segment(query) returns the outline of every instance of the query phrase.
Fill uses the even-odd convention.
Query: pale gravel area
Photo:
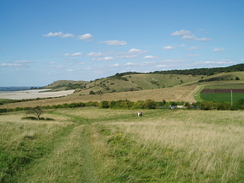
[[[38,90],[32,90],[14,91],[4,92],[0,92],[0,98],[3,99],[12,99],[16,100],[23,99],[29,99],[42,98],[55,97],[66,96],[71,94],[76,90],[69,90],[53,92],[46,92],[51,89],[42,89]]]

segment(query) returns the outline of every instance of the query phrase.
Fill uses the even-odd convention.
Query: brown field
[[[31,101],[14,103],[8,104],[8,108],[25,107],[45,106],[48,105],[55,105],[67,103],[71,103],[84,102],[95,101],[99,102],[101,101],[124,100],[126,99],[132,101],[144,100],[151,99],[155,101],[164,101],[162,100],[171,101],[176,101],[195,102],[194,97],[195,93],[199,90],[199,86],[193,85],[191,86],[182,86],[167,88],[155,89],[151,90],[133,91],[128,92],[110,93],[106,93],[102,95],[79,95],[79,93],[75,93],[71,95],[65,97],[48,99],[37,100]],[[6,103],[5,105],[1,105],[0,108],[7,108]]]
[[[232,93],[244,93],[244,89],[204,89],[200,92],[204,94],[213,93],[231,93],[232,90]]]

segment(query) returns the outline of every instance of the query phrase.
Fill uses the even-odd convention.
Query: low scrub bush
[[[24,119],[30,120],[43,120],[50,121],[54,121],[54,119],[52,118],[44,118],[42,117],[38,119],[37,117],[32,116],[29,116],[21,118],[21,119],[26,120]]]

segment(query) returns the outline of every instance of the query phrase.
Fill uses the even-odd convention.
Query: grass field
[[[81,102],[98,101],[96,102],[107,101],[125,100],[126,99],[132,101],[144,100],[151,99],[157,101],[164,101],[162,100],[171,101],[178,101],[183,102],[181,101],[190,102],[195,102],[194,98],[194,94],[198,91],[198,86],[194,85],[191,86],[182,86],[167,88],[149,90],[135,91],[126,92],[110,93],[106,93],[102,95],[97,94],[95,95],[80,95],[79,92],[73,94],[65,97],[48,99],[29,101],[25,102],[11,103],[3,105],[0,105],[0,108],[5,108],[28,107],[32,107],[50,105],[55,105],[67,103]]]
[[[204,87],[201,88],[203,89],[244,89],[244,85],[243,81],[223,81],[221,82],[208,82],[202,83]],[[231,94],[229,93],[201,93],[200,94],[201,90],[199,90],[197,96],[198,97],[195,97],[196,100],[201,102],[202,101],[214,101],[231,103]],[[232,97],[233,102],[236,102],[241,99],[244,99],[244,93],[234,93],[233,92]]]
[[[138,119],[136,110],[117,110],[93,108],[77,108],[75,109],[61,109],[45,112],[41,117],[55,119],[54,121],[32,120],[22,119],[27,115],[22,112],[0,114],[0,182],[89,182],[99,182],[103,183],[114,182],[186,182],[216,182],[227,183],[244,182],[244,147],[243,143],[244,133],[244,115],[242,111],[211,111],[189,110],[142,110],[143,116]]]
[[[231,100],[234,102],[232,103],[236,102],[241,99],[244,99],[244,93],[233,93],[231,98],[231,94],[229,93],[212,93],[208,94],[201,94],[201,99],[205,101],[211,101],[226,102],[231,103]]]

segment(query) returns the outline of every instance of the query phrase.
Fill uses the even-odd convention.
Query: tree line
[[[138,102],[128,100],[106,101],[96,102],[92,101],[84,103],[82,102],[74,103],[66,104],[68,103],[63,104],[53,105],[41,106],[42,109],[51,109],[68,108],[89,107],[109,108],[114,109],[154,109],[158,108],[165,109],[170,109],[175,108],[180,105],[181,107],[182,105],[184,109],[190,109],[211,110],[244,110],[244,99],[241,99],[232,105],[228,103],[224,102],[211,101],[207,101],[192,103],[192,104],[188,102],[172,102],[174,101],[167,102],[164,100],[160,102],[157,102],[153,100],[149,99],[145,100],[146,101],[141,100],[137,101]],[[24,108],[19,107],[12,109],[0,109],[0,113],[15,111],[36,111],[34,110],[40,107],[38,106],[34,108],[28,107],[22,107]]]

